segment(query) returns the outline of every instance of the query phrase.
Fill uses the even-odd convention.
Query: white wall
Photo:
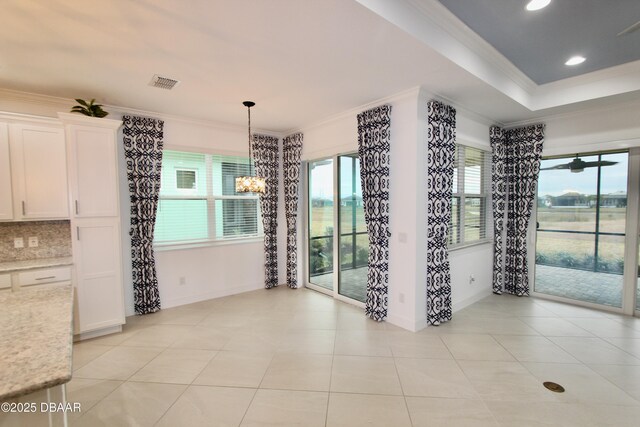
[[[264,256],[262,240],[183,249],[156,249],[155,256],[159,289],[162,307],[166,308],[242,292],[264,288]],[[164,120],[164,137],[165,149],[208,152],[212,153],[248,156],[247,128],[223,126],[159,116]],[[120,177],[123,232],[123,264],[125,268],[125,305],[128,315],[133,315],[133,290],[131,284],[131,266],[129,230],[129,198],[123,147],[120,144]],[[284,212],[278,214],[280,223],[284,223]],[[284,241],[280,237],[279,242],[283,248]],[[180,285],[181,278],[184,278],[185,285]],[[245,114],[243,110],[239,107],[239,114]],[[280,283],[285,280],[281,272]],[[265,133],[258,130],[251,129],[256,132]]]
[[[449,255],[451,275],[452,299],[452,307],[454,312],[459,310],[489,295],[492,289],[492,266],[493,248],[491,242],[478,245],[450,250]],[[416,195],[418,210],[418,221],[416,231],[419,237],[416,248],[418,255],[418,268],[416,277],[417,283],[415,326],[412,330],[418,330],[427,326],[426,311],[426,255],[427,251],[426,210],[427,199],[425,185],[419,185],[418,191]],[[467,145],[490,151],[489,134],[490,121],[458,107],[456,113],[456,143]],[[426,183],[427,102],[435,97],[426,91],[421,91],[418,103],[418,124],[419,144],[418,157],[420,162],[418,175],[420,183]],[[476,279],[472,284],[468,281],[471,274]],[[491,223],[491,211],[487,215]]]
[[[264,270],[263,245],[261,241],[246,243],[187,249],[156,251],[156,263],[162,307],[165,308],[220,296],[263,288]],[[155,117],[165,120],[164,135],[165,149],[194,149],[215,153],[235,155],[248,155],[247,128],[197,121],[151,113],[147,113],[109,107],[109,118],[120,119],[124,113]],[[67,112],[75,104],[73,100],[8,91],[1,91],[0,96],[0,111],[51,117],[56,117],[59,111]],[[120,199],[123,250],[122,257],[126,315],[134,315],[130,239],[129,235],[130,205],[123,146],[119,143],[119,165]],[[239,104],[237,113],[245,116],[246,110]],[[180,277],[185,277],[186,285],[179,285]],[[122,130],[117,139],[122,142]],[[279,239],[283,249],[285,240]],[[284,224],[284,213],[279,222]],[[259,133],[267,133],[260,130],[253,130]]]
[[[386,103],[392,105],[391,120],[391,149],[390,228],[391,232],[389,270],[389,298],[388,321],[409,330],[417,330],[426,326],[426,191],[426,102],[433,97],[423,91],[414,89],[346,113],[318,125],[303,129],[304,136],[303,161],[357,151],[357,114],[366,109]],[[453,307],[459,309],[491,293],[491,279],[492,245],[487,244],[451,251]],[[458,112],[458,141],[489,150],[489,123],[480,121],[475,116]],[[467,278],[472,273],[476,280],[471,286]],[[301,250],[300,259],[305,259]]]

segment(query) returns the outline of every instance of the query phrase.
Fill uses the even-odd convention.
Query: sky
[[[570,192],[577,192],[581,194],[596,194],[597,172],[598,167],[586,168],[582,173],[572,173],[568,170],[543,170],[540,174],[538,186],[538,196],[548,195],[556,196]],[[626,193],[627,183],[628,153],[602,154],[602,160],[619,162],[615,165],[601,168],[601,194],[607,194],[622,191]],[[312,198],[327,199],[333,199],[333,162],[330,158],[317,162],[311,173],[313,182],[311,192]],[[541,164],[541,168],[567,163],[575,157],[543,160]],[[347,186],[350,187],[350,180],[351,172],[350,168],[342,168],[342,181],[349,181]],[[586,162],[598,160],[598,156],[584,156],[580,158]],[[356,195],[361,197],[361,190],[359,176],[356,183]],[[343,197],[347,195],[346,188],[343,188]],[[355,172],[359,175],[359,166]]]
[[[538,185],[538,195],[541,196],[547,195],[556,196],[569,192],[577,192],[581,194],[591,194],[595,195],[597,191],[597,167],[586,168],[582,173],[572,173],[568,170],[542,170],[540,174]],[[614,161],[618,162],[616,165],[601,167],[601,194],[608,194],[622,191],[626,193],[627,183],[628,153],[618,153],[616,154],[607,154],[602,156],[602,160]],[[569,162],[572,157],[557,159],[543,160],[541,164],[541,168],[545,168]],[[598,160],[597,156],[584,156],[579,157],[586,162]]]

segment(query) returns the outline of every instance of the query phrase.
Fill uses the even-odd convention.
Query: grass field
[[[595,235],[539,231],[537,235],[536,254],[537,261],[546,264],[571,267],[582,268],[588,268],[593,265],[593,259],[595,251]],[[595,232],[596,222],[596,212],[595,208],[578,209],[574,208],[543,208],[539,207],[537,219],[541,230],[553,230]],[[598,258],[599,268],[612,272],[621,273],[623,265],[625,242],[624,236],[614,236],[600,235],[598,243]],[[626,218],[626,208],[601,208],[600,213],[600,232],[619,233],[624,233]]]

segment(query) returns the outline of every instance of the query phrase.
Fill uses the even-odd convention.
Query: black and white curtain
[[[276,137],[254,134],[252,141],[252,151],[256,175],[265,178],[266,182],[266,189],[265,193],[260,195],[260,205],[262,216],[264,235],[265,265],[265,288],[269,289],[278,286],[277,241],[277,220],[278,198],[278,140]]]
[[[130,229],[134,296],[134,306],[136,314],[145,314],[155,312],[161,308],[155,264],[153,245],[153,236],[160,188],[163,141],[163,121],[155,119],[132,116],[123,116],[123,140],[126,160],[131,206],[131,225]]]
[[[363,204],[369,242],[366,308],[366,315],[377,321],[383,321],[387,318],[388,296],[388,268],[390,232],[389,225],[390,141],[390,122],[391,106],[385,105],[360,113],[357,117],[358,127],[358,151],[360,162],[360,170]]]
[[[285,213],[287,224],[287,286],[290,288],[297,288],[297,266],[298,262],[297,257],[297,221],[298,211],[301,156],[303,137],[303,133],[296,133],[283,139],[283,175],[284,183]]]
[[[505,292],[520,296],[529,296],[528,266],[527,257],[527,232],[534,204],[543,146],[545,126],[541,124],[528,126],[504,131],[491,127],[492,145],[501,145],[505,148],[504,159],[504,166],[492,166],[492,171],[507,168],[504,172],[499,173],[494,179],[500,183],[504,183],[506,174],[506,203],[501,217],[504,221],[504,210],[506,210],[506,223],[503,227],[506,231],[506,245],[504,253],[504,273],[498,273],[503,267],[501,263],[496,264],[495,260],[497,255],[501,255],[502,248],[494,247],[494,276],[493,291],[499,294]],[[499,211],[494,213],[494,225],[496,221],[496,215],[501,215]],[[496,280],[501,274],[504,278],[502,282]],[[497,159],[500,161],[500,152]],[[499,199],[496,204],[501,204]],[[499,147],[493,151],[499,151]]]
[[[494,239],[493,268],[493,292],[499,294],[502,292],[504,277],[504,252],[503,237],[505,226],[505,221],[507,186],[506,145],[505,136],[505,131],[501,128],[493,125],[490,129],[490,142],[492,150],[492,200]]]
[[[455,152],[456,126],[456,110],[452,107],[436,101],[430,101],[427,105],[428,118],[427,133],[427,278],[426,283],[427,304],[427,321],[429,325],[438,325],[451,319],[452,315],[451,298],[451,282],[447,243],[451,218],[453,179]]]

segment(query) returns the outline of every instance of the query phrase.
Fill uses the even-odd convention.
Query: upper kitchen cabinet
[[[118,207],[117,170],[117,156],[116,133],[122,121],[88,117],[76,114],[64,113],[58,113],[59,117],[65,125],[65,131],[68,143],[68,153],[70,188],[72,199],[72,216],[80,218],[111,217],[119,215]]]
[[[5,167],[0,174],[2,181],[0,192],[2,199],[0,211],[4,214],[7,208],[8,199],[13,201],[13,220],[60,219],[69,218],[67,179],[66,150],[64,131],[61,126],[36,123],[8,123],[10,170],[10,175],[13,197],[7,197],[5,193],[7,189]],[[4,146],[0,141],[0,150],[3,154],[3,159],[0,163],[6,163],[5,154],[2,150]]]
[[[11,181],[11,167],[10,162],[9,139],[8,124],[0,122],[0,220],[13,220],[13,207]]]

